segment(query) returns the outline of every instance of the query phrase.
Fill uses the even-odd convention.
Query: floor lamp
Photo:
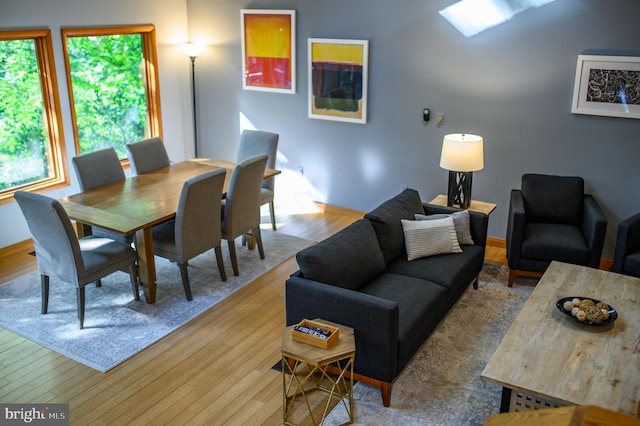
[[[448,191],[447,204],[449,206],[465,209],[469,208],[471,200],[472,172],[480,170],[484,168],[483,155],[483,138],[479,136],[470,134],[449,134],[444,137],[441,154],[440,167],[449,171]]]
[[[183,51],[186,55],[190,57],[191,61],[191,81],[192,103],[193,124],[194,136],[194,149],[195,157],[198,158],[198,141],[197,118],[196,99],[195,76],[195,61],[197,57],[202,51],[204,49],[202,45],[200,45],[193,43],[185,43],[180,46]]]

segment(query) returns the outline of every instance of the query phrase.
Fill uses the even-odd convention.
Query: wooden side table
[[[292,340],[292,330],[294,326],[289,326],[283,330],[281,351],[282,359],[283,394],[283,424],[294,425],[288,419],[294,408],[294,404],[297,399],[302,399],[308,411],[314,425],[322,423],[329,412],[330,403],[334,397],[339,399],[345,408],[350,421],[344,424],[353,424],[353,369],[355,357],[355,345],[354,332],[352,328],[315,318],[314,321],[325,323],[339,328],[338,342],[328,349],[324,349]],[[318,423],[315,419],[308,398],[308,394],[318,390],[327,393],[328,397],[322,417]],[[338,372],[337,376],[328,372],[329,365],[336,368]]]
[[[484,201],[471,200],[470,206],[468,210],[482,213],[488,215],[498,206],[494,203],[482,202]],[[447,195],[440,194],[428,203],[431,204],[441,206],[447,206]],[[457,205],[453,207],[458,207]]]

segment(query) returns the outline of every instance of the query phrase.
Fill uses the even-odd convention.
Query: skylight
[[[461,0],[438,12],[467,38],[512,19],[515,15],[532,7],[540,7],[556,0]]]

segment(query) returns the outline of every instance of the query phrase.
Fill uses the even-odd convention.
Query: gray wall
[[[490,217],[489,235],[504,239],[509,190],[518,187],[522,173],[534,172],[584,176],[588,190],[600,202],[610,222],[604,255],[611,257],[618,220],[640,211],[640,195],[635,187],[640,180],[640,169],[635,165],[640,157],[640,120],[570,114],[577,55],[588,49],[640,50],[639,2],[635,0],[561,0],[520,13],[513,20],[466,39],[437,13],[455,0],[406,1],[356,0],[293,1],[181,0],[119,0],[108,2],[97,0],[4,0],[0,6],[0,29],[50,27],[53,32],[69,158],[73,157],[71,129],[59,36],[60,26],[107,25],[130,23],[156,23],[159,35],[160,76],[165,139],[174,162],[192,156],[189,63],[175,46],[186,39],[187,28],[191,41],[207,42],[208,48],[195,63],[201,155],[234,160],[240,129],[246,126],[245,119],[254,127],[280,133],[279,165],[287,171],[304,167],[304,184],[313,189],[316,201],[359,210],[369,210],[407,186],[418,189],[424,201],[446,191],[448,173],[438,166],[442,137],[448,133],[466,132],[482,135],[485,141],[485,169],[474,174],[473,198],[497,203],[498,207]],[[366,39],[370,41],[368,124],[364,125],[307,119],[307,39],[311,37]],[[291,95],[241,90],[240,8],[295,9],[297,20],[297,94]],[[3,224],[0,248],[30,237],[15,203],[0,206],[0,220]],[[445,114],[444,126],[438,127],[434,119],[425,125],[421,116],[424,106]],[[78,189],[72,172],[72,188],[51,194],[57,197]],[[285,192],[282,178],[275,191]]]
[[[638,50],[640,37],[640,3],[636,0],[561,0],[517,14],[513,20],[466,39],[437,13],[454,1],[374,1],[368,0],[282,1],[188,0],[190,38],[207,41],[209,48],[197,61],[200,128],[203,155],[233,159],[243,114],[257,128],[279,132],[283,167],[296,170],[303,165],[306,178],[323,203],[367,211],[406,186],[416,188],[427,201],[439,193],[446,193],[447,173],[438,166],[442,138],[446,133],[468,132],[485,137],[485,169],[474,174],[473,198],[498,204],[490,218],[489,235],[504,239],[510,189],[519,187],[521,175],[528,172],[583,176],[588,190],[600,202],[609,221],[605,255],[611,257],[618,220],[640,211],[640,194],[635,188],[640,180],[640,120],[570,114],[577,56],[587,49]],[[369,97],[369,122],[365,125],[307,119],[307,39],[311,37],[366,39],[370,40]],[[296,9],[297,27],[297,94],[291,95],[241,90],[240,8]],[[444,125],[439,127],[434,119],[426,125],[421,118],[424,106],[445,114]]]

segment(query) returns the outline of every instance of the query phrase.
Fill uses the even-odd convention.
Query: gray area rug
[[[300,250],[312,244],[311,241],[264,229],[262,233],[266,259],[261,260],[257,252],[240,246],[240,240],[236,241],[240,276],[234,277],[225,242],[223,246],[224,259],[228,280],[224,283],[220,279],[213,249],[189,261],[189,273],[193,297],[192,301],[186,301],[178,266],[156,256],[157,282],[156,304],[147,304],[141,291],[141,298],[139,302],[134,301],[128,274],[120,271],[103,279],[99,288],[92,284],[86,287],[86,305],[84,330],[78,328],[76,296],[75,286],[51,278],[49,308],[47,315],[40,315],[41,299],[39,274],[35,272],[26,275],[0,286],[0,326],[61,354],[102,372],[106,372],[201,314],[237,290],[296,254]]]
[[[495,265],[485,264],[477,291],[470,287],[423,345],[393,384],[390,408],[383,407],[379,389],[362,383],[354,385],[354,425],[449,425],[453,426],[482,425],[490,414],[499,412],[502,387],[482,380],[480,375],[536,284],[536,279],[518,279],[512,288],[507,288],[508,268]],[[335,425],[348,421],[345,409],[338,404],[327,418],[324,424]]]

